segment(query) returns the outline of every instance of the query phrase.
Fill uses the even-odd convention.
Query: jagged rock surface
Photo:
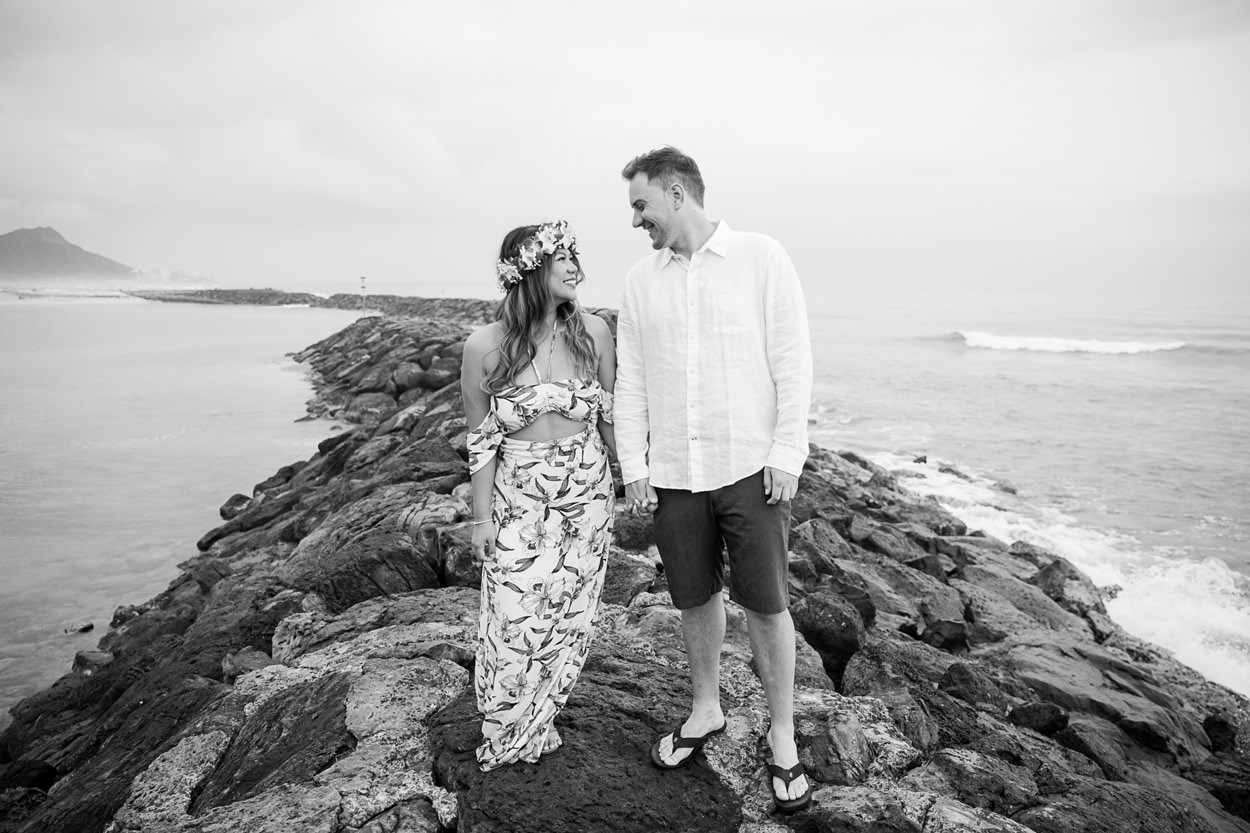
[[[763,763],[767,712],[750,656],[743,612],[730,602],[721,692],[729,727],[684,770],[661,772],[648,764],[651,741],[683,718],[689,694],[678,616],[669,605],[647,522],[621,515],[591,657],[558,723],[565,746],[542,762],[481,774],[472,753],[480,738],[471,682],[477,623],[477,571],[468,550],[464,423],[457,386],[461,342],[469,327],[485,319],[487,302],[408,302],[422,318],[366,317],[299,354],[313,369],[317,393],[309,411],[355,424],[323,442],[311,460],[295,462],[230,501],[221,526],[207,533],[168,590],[145,604],[120,607],[96,659],[13,708],[13,722],[0,737],[0,831],[395,833],[399,831],[820,831],[1003,832],[1250,831],[1245,790],[1247,703],[1111,624],[1089,579],[1050,553],[977,535],[934,503],[908,495],[890,473],[855,455],[813,448],[793,508],[791,591],[798,631],[797,740],[817,790],[811,808],[788,817],[773,811]]]

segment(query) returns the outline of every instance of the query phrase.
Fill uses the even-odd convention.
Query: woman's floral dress
[[[597,604],[603,584],[614,508],[614,494],[606,451],[596,425],[599,419],[612,422],[612,396],[595,381],[566,380],[513,386],[492,397],[490,413],[468,437],[471,473],[476,471],[497,454],[492,513],[497,532],[495,558],[484,565],[475,678],[477,705],[483,716],[483,742],[476,752],[483,771],[520,760],[536,762],[547,745],[555,717],[564,705],[586,659]],[[550,411],[586,423],[582,433],[552,441],[522,441],[507,436]]]

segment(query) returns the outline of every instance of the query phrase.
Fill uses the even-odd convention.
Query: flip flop
[[[667,770],[680,768],[688,764],[703,745],[713,737],[724,732],[727,726],[727,721],[719,727],[708,732],[701,736],[688,738],[684,737],[680,734],[680,726],[669,733],[673,739],[672,744],[672,751],[688,748],[693,751],[678,763],[670,764],[665,762],[660,753],[660,744],[663,739],[663,735],[654,743],[651,749],[651,761],[658,768]]]
[[[794,799],[781,799],[773,787],[771,777],[768,785],[776,806],[782,813],[790,813],[804,808],[810,803],[813,791],[810,777],[807,777],[807,789],[803,795]],[[771,763],[767,763],[767,769],[772,777],[782,780],[788,788],[799,776],[806,776],[805,768],[801,762],[787,769]]]

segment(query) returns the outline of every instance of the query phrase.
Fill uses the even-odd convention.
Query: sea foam
[[[1146,342],[1122,341],[1107,341],[1087,339],[1075,339],[1041,336],[1002,336],[980,331],[956,332],[967,347],[997,350],[1026,351],[1057,353],[1134,354],[1176,350],[1186,347],[1187,341]]]
[[[1127,631],[1162,647],[1208,678],[1250,697],[1250,581],[1216,558],[1196,559],[1178,549],[1147,546],[1128,535],[1087,526],[1057,509],[1029,503],[1003,491],[994,481],[963,469],[963,477],[939,470],[939,461],[920,463],[893,453],[877,453],[871,459],[890,470],[910,474],[899,482],[909,491],[934,497],[943,507],[972,527],[1005,542],[1023,541],[1044,548],[1071,561],[1101,587],[1118,589],[1105,603],[1110,617]]]

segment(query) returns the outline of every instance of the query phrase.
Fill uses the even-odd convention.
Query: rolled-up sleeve
[[[812,389],[812,358],[809,326],[804,294],[792,262],[780,244],[774,244],[768,258],[765,291],[765,316],[767,359],[776,390],[777,417],[773,442],[768,454],[766,465],[799,477],[808,454],[808,419]]]
[[[617,327],[617,372],[614,395],[615,436],[623,481],[627,483],[649,477],[648,454],[649,415],[646,394],[645,368],[636,307],[634,302],[631,281],[627,275],[625,289],[620,306]]]

